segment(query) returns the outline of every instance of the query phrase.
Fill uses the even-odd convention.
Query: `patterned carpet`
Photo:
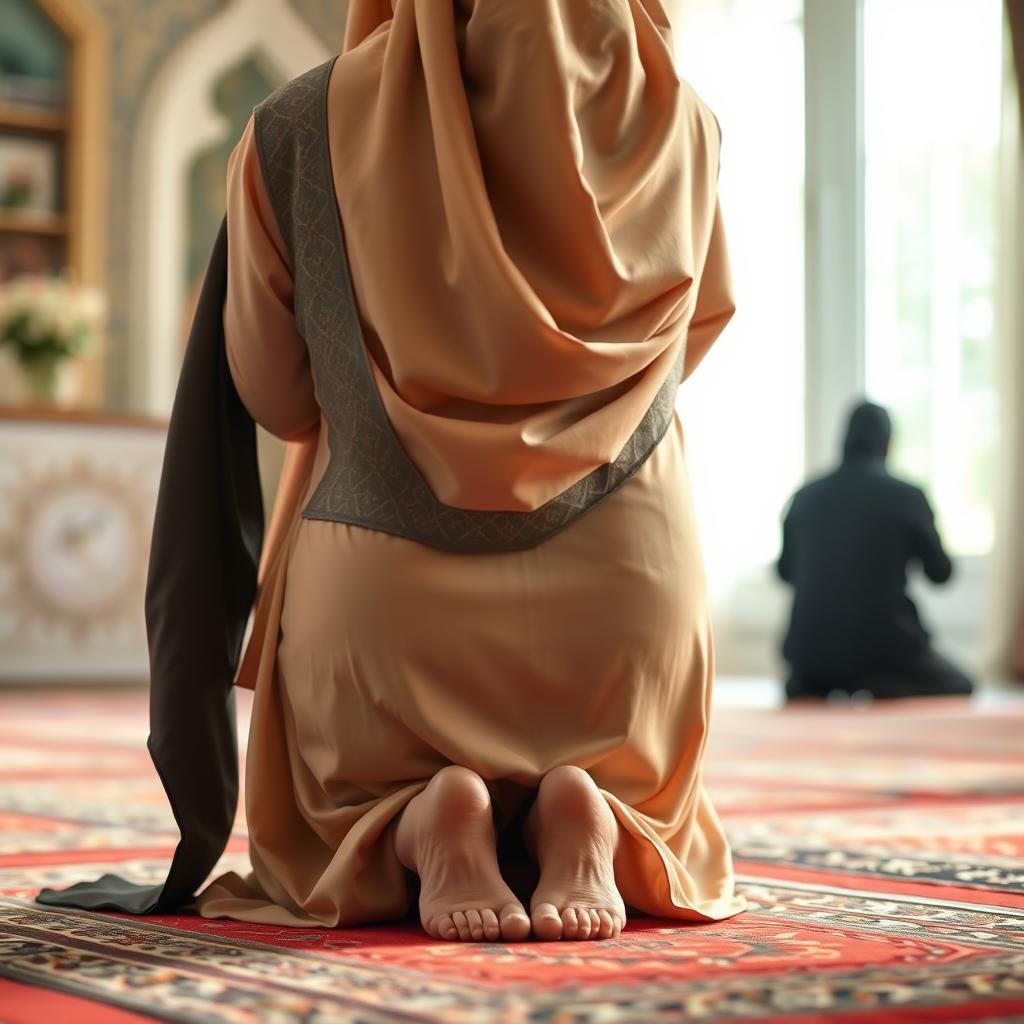
[[[825,707],[779,711],[718,709],[707,782],[730,832],[748,912],[726,922],[697,926],[634,918],[621,938],[611,942],[464,946],[426,941],[415,923],[352,930],[305,930],[206,920],[192,914],[143,918],[58,910],[30,902],[35,892],[115,870],[146,882],[162,878],[178,835],[144,746],[147,730],[146,695],[109,692],[0,693],[0,1022],[109,1024],[161,1020],[239,1024],[377,1024],[381,1022],[612,1024],[672,1021],[847,1022],[1024,1022],[1024,702],[982,712],[963,702],[912,701],[864,709]],[[245,869],[245,826],[240,808],[234,839],[216,871]],[[240,694],[240,727],[244,736],[250,694]]]

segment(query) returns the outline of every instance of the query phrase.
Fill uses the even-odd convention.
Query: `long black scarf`
[[[224,851],[235,818],[239,788],[234,679],[247,620],[254,600],[264,526],[254,422],[239,398],[228,369],[224,342],[223,315],[227,278],[227,233],[225,216],[214,243],[189,337],[170,420],[155,515],[145,601],[151,680],[148,749],[174,813],[181,836],[164,883],[144,886],[112,873],[59,890],[44,888],[35,899],[47,905],[148,914],[171,912],[189,903]]]

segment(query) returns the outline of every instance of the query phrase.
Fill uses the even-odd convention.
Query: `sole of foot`
[[[400,861],[419,876],[421,884],[419,908],[422,925],[431,937],[447,941],[522,941],[530,935],[530,918],[502,877],[498,865],[490,795],[481,777],[467,768],[452,765],[440,770],[421,793],[412,799],[403,811],[395,832],[395,849]]]
[[[552,770],[543,778],[526,823],[526,843],[535,852],[540,868],[540,879],[531,900],[531,920],[534,937],[544,941],[610,939],[620,935],[626,920],[625,907],[614,878],[614,857],[619,837],[618,824],[606,801],[589,775],[578,767],[564,766]]]

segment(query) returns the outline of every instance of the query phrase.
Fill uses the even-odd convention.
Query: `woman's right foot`
[[[467,768],[451,765],[439,771],[422,792],[412,799],[401,814],[395,833],[395,849],[401,863],[418,874],[421,882],[419,909],[423,928],[434,938],[451,941],[521,941],[530,934],[530,918],[501,875],[497,858],[490,795],[481,777]]]
[[[552,770],[542,779],[535,802],[527,818],[525,840],[540,865],[540,877],[531,901],[531,914],[534,937],[543,940],[577,940],[614,938],[620,934],[626,920],[625,906],[615,882],[613,861],[619,838],[619,826],[607,802],[587,772],[572,766],[562,766]]]

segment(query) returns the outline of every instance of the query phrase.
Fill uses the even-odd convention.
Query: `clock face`
[[[24,556],[29,577],[38,593],[51,607],[72,615],[92,615],[115,604],[134,579],[140,540],[132,512],[120,495],[93,482],[70,481],[43,494],[27,531]]]

